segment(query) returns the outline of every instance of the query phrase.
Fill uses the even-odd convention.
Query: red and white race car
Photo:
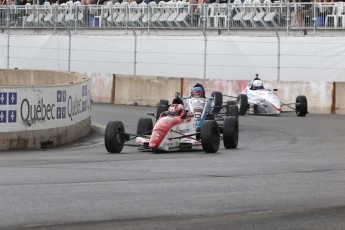
[[[120,153],[124,146],[133,146],[143,151],[164,152],[194,150],[202,150],[208,153],[214,153],[218,151],[220,144],[222,138],[225,148],[236,148],[238,143],[238,136],[239,132],[238,125],[238,117],[232,116],[225,117],[221,129],[215,120],[207,120],[203,122],[200,129],[196,129],[196,122],[194,114],[190,112],[186,112],[182,104],[172,104],[167,111],[162,112],[159,117],[154,126],[151,118],[140,118],[137,125],[137,134],[132,134],[126,133],[122,121],[110,121],[106,127],[104,140],[107,151],[111,153]],[[135,139],[135,144],[129,144],[126,142]]]

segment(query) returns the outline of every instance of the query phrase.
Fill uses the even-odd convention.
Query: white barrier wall
[[[0,91],[0,122],[1,126],[0,133],[8,132],[38,130],[45,129],[58,128],[72,125],[88,118],[91,114],[90,90],[90,82],[85,83],[66,87],[67,86],[33,87],[10,87],[2,85]]]
[[[27,70],[0,70],[0,150],[19,149],[34,149],[48,147],[52,147],[68,143],[88,134],[90,130],[91,120],[91,84],[90,79],[82,75],[64,72],[37,71]]]
[[[341,37],[291,37],[281,36],[279,44],[277,37],[251,37],[223,35],[215,36],[174,36],[142,35],[136,36],[130,31],[127,35],[92,35],[88,34],[68,35],[51,34],[47,35],[19,34],[11,34],[9,48],[9,64],[7,60],[7,34],[0,35],[0,68],[6,68],[8,64],[10,68],[23,68],[94,73],[171,77],[234,80],[250,80],[255,73],[259,73],[267,81],[279,80],[284,81],[345,81],[343,76],[344,70],[343,61],[345,57],[345,40]]]
[[[7,40],[7,35],[5,34],[0,34],[0,69],[3,68],[7,68],[7,62],[8,64],[7,55],[8,46],[7,43],[8,43]]]

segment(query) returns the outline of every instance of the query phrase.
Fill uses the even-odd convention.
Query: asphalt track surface
[[[345,116],[335,115],[309,114],[301,118],[292,113],[274,117],[246,115],[240,118],[240,130],[239,145],[237,149],[224,149],[223,144],[217,153],[209,154],[202,152],[179,152],[163,154],[157,154],[138,152],[134,147],[125,147],[121,154],[108,154],[104,146],[103,139],[104,128],[109,120],[120,120],[124,122],[126,131],[135,133],[138,118],[145,117],[147,112],[155,112],[155,108],[148,107],[123,106],[104,104],[93,104],[92,124],[94,128],[89,136],[75,143],[58,148],[35,151],[13,151],[0,153],[0,229],[153,229],[324,229],[345,229]]]

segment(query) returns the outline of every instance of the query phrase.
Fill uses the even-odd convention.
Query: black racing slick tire
[[[247,95],[243,94],[239,94],[237,98],[237,104],[239,108],[239,115],[243,115],[243,117],[246,113],[248,108],[248,100]]]
[[[222,93],[218,91],[214,91],[213,93],[212,91],[211,97],[215,98],[214,99],[214,107],[212,112],[215,113],[219,113],[221,110],[222,109],[223,97]]]
[[[152,134],[153,124],[152,119],[150,118],[141,118],[138,120],[137,129],[137,135],[150,135]]]
[[[236,117],[230,116],[232,117],[225,117],[223,127],[223,142],[224,146],[226,149],[230,149],[237,148],[238,144],[239,132],[239,125],[238,120]]]
[[[110,153],[120,153],[122,150],[124,145],[125,139],[125,131],[123,123],[120,121],[109,121],[106,127],[104,139],[105,145],[106,150]]]
[[[237,105],[228,105],[226,109],[227,109],[227,116],[233,116],[237,118],[238,118],[239,110]]]
[[[308,109],[307,98],[303,95],[299,95],[301,96],[298,96],[297,95],[295,108],[297,116],[304,117],[308,113]]]
[[[163,104],[159,104],[157,108],[156,115],[156,120],[158,120],[162,112],[164,112],[168,110],[168,105]]]
[[[202,124],[202,126],[200,132],[200,136],[203,149],[206,153],[214,153],[218,151],[220,144],[220,131],[217,122],[214,120],[205,120]]]
[[[169,101],[164,99],[162,99],[159,101],[159,105],[166,105],[168,108],[169,104]]]
[[[237,105],[237,102],[235,101],[227,101],[226,105],[227,103],[227,106],[232,105]]]

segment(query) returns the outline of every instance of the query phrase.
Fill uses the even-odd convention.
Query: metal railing
[[[230,30],[243,29],[255,30],[272,29],[285,29],[289,30],[310,29],[330,29],[341,30],[345,29],[344,2],[309,4],[297,4],[265,1],[264,3],[258,2],[246,1],[242,3],[241,1],[227,4],[217,4],[219,3],[197,5],[182,1],[159,2],[158,4],[154,2],[137,4],[127,2],[103,5],[81,5],[80,2],[74,2],[70,1],[59,5],[46,3],[43,5],[32,5],[28,4],[24,6],[16,5],[4,6],[0,6],[0,28],[15,29],[25,28],[42,29],[83,29],[87,28],[98,29],[178,29],[184,30],[189,29],[209,30],[216,29],[226,29]]]

